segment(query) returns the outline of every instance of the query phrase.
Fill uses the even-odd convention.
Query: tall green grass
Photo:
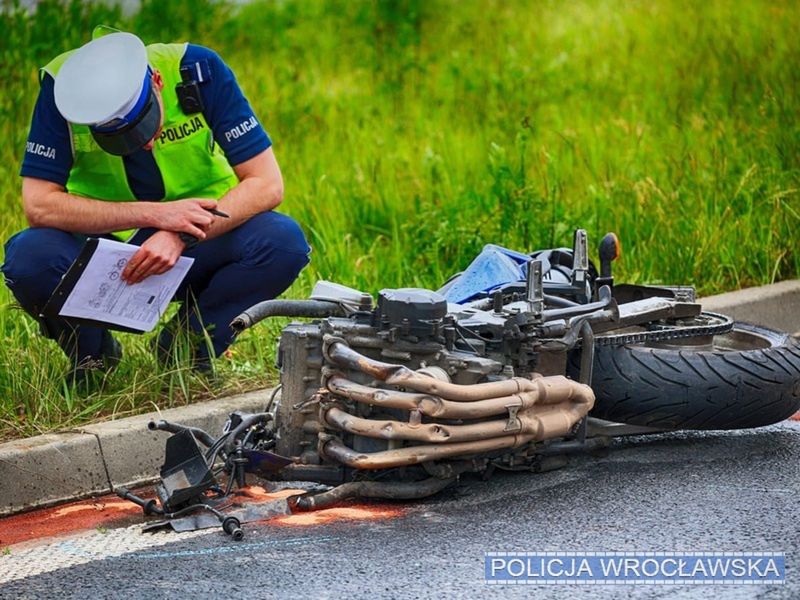
[[[390,286],[435,286],[468,263],[486,242],[524,250],[570,243],[573,228],[584,226],[595,240],[611,229],[619,234],[625,251],[616,272],[629,281],[693,283],[706,294],[800,275],[797,235],[800,228],[800,40],[796,32],[800,11],[797,2],[727,2],[581,0],[572,2],[401,0],[391,2],[274,0],[235,7],[210,0],[190,2],[145,1],[136,15],[90,3],[43,1],[33,17],[4,0],[0,35],[0,181],[1,231],[3,239],[24,226],[17,173],[36,90],[36,68],[58,53],[86,41],[93,25],[102,21],[137,33],[148,42],[189,40],[215,48],[233,68],[253,106],[273,138],[286,183],[286,199],[281,209],[301,221],[314,248],[312,262],[288,294],[302,298],[318,278],[331,279],[372,292]],[[211,383],[181,371],[159,372],[143,338],[122,335],[127,357],[101,393],[79,398],[59,383],[66,363],[52,343],[37,337],[32,320],[7,307],[0,314],[0,411],[5,434],[25,434],[109,415],[180,403],[268,382],[279,323],[246,334],[221,365],[221,377]],[[8,306],[13,301],[3,288],[0,302]]]

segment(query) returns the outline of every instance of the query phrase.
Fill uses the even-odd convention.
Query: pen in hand
[[[193,248],[199,243],[199,239],[192,235],[184,232],[179,232],[180,239],[184,242],[185,246],[184,250],[188,250]],[[226,213],[215,208],[206,208],[207,211],[216,216],[224,218],[230,218],[229,214]]]

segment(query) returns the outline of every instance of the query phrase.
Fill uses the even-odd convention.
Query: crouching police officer
[[[72,361],[72,377],[86,377],[90,369],[107,370],[120,360],[120,346],[107,330],[39,316],[47,300],[79,252],[87,236],[111,237],[140,246],[121,275],[129,285],[169,270],[182,254],[195,260],[175,299],[182,303],[175,321],[200,334],[207,330],[214,348],[211,354],[204,343],[195,348],[195,367],[208,370],[212,356],[222,353],[233,340],[229,322],[245,308],[286,291],[308,261],[309,247],[298,224],[275,210],[283,198],[283,182],[269,138],[240,89],[230,68],[210,49],[190,44],[154,44],[146,47],[138,37],[128,33],[96,30],[92,42],[59,56],[41,69],[41,83],[21,170],[23,206],[30,226],[7,241],[2,269],[7,285],[23,308],[41,322],[43,333],[57,341]],[[163,328],[157,342],[162,360],[169,355],[176,326]],[[229,214],[229,219],[213,215],[212,207]]]

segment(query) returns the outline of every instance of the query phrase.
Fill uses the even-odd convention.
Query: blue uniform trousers
[[[296,222],[287,216],[272,211],[256,215],[238,227],[217,238],[203,242],[183,254],[196,260],[173,299],[183,303],[179,311],[195,332],[202,333],[204,327],[208,332],[217,356],[231,344],[233,333],[229,324],[240,312],[261,301],[274,298],[287,289],[307,263],[310,250],[302,231]],[[45,334],[57,340],[66,353],[75,361],[101,357],[103,348],[107,347],[109,333],[102,328],[72,325],[60,319],[39,319],[41,310],[82,247],[86,237],[50,228],[29,228],[14,235],[5,245],[5,263],[1,266],[6,283],[21,306],[30,314],[42,322]],[[140,230],[129,243],[141,245],[155,230]],[[202,359],[208,350],[198,347],[198,356]]]

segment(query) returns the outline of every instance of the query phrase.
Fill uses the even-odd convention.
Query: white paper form
[[[124,282],[120,276],[128,261],[139,250],[138,246],[100,238],[98,245],[77,282],[58,313],[63,316],[83,318],[116,324],[145,332],[154,328],[194,261],[192,258],[180,257],[174,267],[164,274],[148,276],[144,281],[131,285]]]

